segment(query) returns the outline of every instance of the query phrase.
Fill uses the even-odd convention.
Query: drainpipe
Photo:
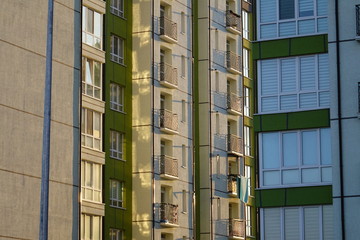
[[[343,162],[343,158],[342,125],[342,120],[341,89],[341,68],[340,55],[339,32],[339,1],[335,0],[335,6],[336,40],[336,54],[337,76],[337,105],[338,109],[337,116],[339,120],[338,125],[339,152],[339,156],[340,188],[341,213],[341,225],[342,239],[344,240],[346,239],[345,228],[345,221],[344,212],[345,208],[344,197],[344,191]]]
[[[152,0],[151,10],[152,32],[151,45],[152,51],[151,49],[152,61],[152,71],[151,75],[152,81],[152,87],[151,85],[152,91],[152,99],[151,103],[152,113],[152,171],[151,169],[152,175],[152,196],[153,200],[152,227],[152,240],[155,240],[155,218],[156,214],[155,213],[156,209],[155,198],[155,171],[154,173],[155,167],[155,118],[154,113],[155,115],[155,108],[154,110],[155,102],[155,97],[154,95],[155,91],[154,87],[155,81],[154,77],[155,77],[154,71],[155,63],[155,49],[154,51],[155,45],[155,38],[154,9],[155,8],[154,3],[155,0]]]
[[[191,66],[192,66],[191,71],[192,83],[191,81],[192,89],[191,99],[192,107],[192,160],[192,218],[193,230],[193,234],[192,238],[188,237],[191,239],[196,239],[196,226],[196,189],[195,180],[196,178],[195,173],[196,175],[195,166],[195,134],[195,118],[194,97],[194,83],[196,76],[195,78],[194,71],[194,59],[195,61],[194,54],[194,12],[193,14],[194,9],[195,1],[192,1],[191,16],[191,43],[192,49],[191,54],[192,58],[191,59],[192,63]]]
[[[53,0],[48,0],[48,10],[47,33],[46,60],[46,74],[45,78],[44,101],[44,116],[43,127],[42,160],[41,192],[40,213],[40,219],[39,240],[48,240],[48,216],[49,194],[49,179],[50,157],[50,143],[51,121],[51,100],[52,78],[52,62],[53,40],[53,12],[54,8],[53,4]]]

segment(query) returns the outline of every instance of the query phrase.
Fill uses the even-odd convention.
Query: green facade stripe
[[[302,37],[298,37],[282,39],[263,41],[253,43],[253,59],[256,60],[266,59],[273,58],[288,57],[301,55],[325,53],[328,52],[327,41],[327,34],[322,35],[310,36]]]
[[[269,207],[283,207],[292,206],[315,205],[319,205],[332,204],[332,188],[331,184],[326,186],[302,187],[292,188],[270,189],[266,189],[256,190],[255,193],[256,207],[264,208]]]
[[[319,128],[323,128],[330,127],[330,122],[329,109],[322,109],[320,110],[316,110],[297,112],[271,114],[258,115],[254,116],[254,126],[255,132],[280,131],[300,129]]]

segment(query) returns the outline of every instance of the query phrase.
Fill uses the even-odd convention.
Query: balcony
[[[234,33],[234,34],[238,34],[240,35],[242,30],[241,26],[241,16],[237,14],[230,10],[229,10],[227,11],[226,12],[226,27],[228,31]]]
[[[242,138],[241,138],[237,136],[232,134],[228,134],[228,140],[227,138],[228,146],[228,152],[229,154],[233,154],[238,156],[242,156],[243,154],[243,142]]]
[[[243,105],[242,98],[237,95],[233,93],[229,93],[227,97],[227,109],[228,113],[235,115],[241,115],[243,112]]]
[[[171,180],[176,179],[178,179],[178,160],[166,155],[161,155],[160,164],[160,177]]]
[[[177,114],[174,114],[170,111],[165,109],[161,109],[160,112],[160,130],[166,133],[171,134],[178,134],[178,118]]]
[[[238,55],[231,51],[227,51],[226,54],[226,63],[227,69],[230,73],[237,74],[241,74],[241,66],[242,68],[241,61],[241,56]]]
[[[245,239],[245,222],[244,220],[236,219],[229,219],[229,239]]]
[[[238,175],[233,174],[229,174],[231,175],[228,175],[228,195],[232,197],[237,197],[238,195]]]
[[[169,64],[163,62],[161,63],[160,64],[160,83],[164,86],[170,88],[176,88],[178,87],[177,68],[174,68]]]
[[[160,225],[164,227],[178,227],[178,205],[176,205],[168,203],[161,203],[160,206]]]
[[[160,38],[165,41],[171,43],[176,43],[177,41],[177,23],[173,22],[169,19],[165,17],[160,17]]]

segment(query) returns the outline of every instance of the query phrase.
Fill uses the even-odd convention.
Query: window
[[[102,48],[102,15],[99,13],[95,11],[84,6],[83,7],[83,23],[82,30],[83,34],[82,36],[83,42],[89,45],[97,48],[100,49]]]
[[[220,117],[218,113],[216,113],[216,129],[215,133],[218,134],[220,134]]]
[[[260,210],[261,239],[276,239],[280,240],[291,239],[297,239],[301,240],[314,239],[328,240],[333,239],[333,210],[332,205],[324,205],[320,206],[293,207],[279,208],[264,208]]]
[[[251,195],[251,166],[245,166],[245,177],[249,179],[248,189],[248,193],[250,197]]]
[[[295,185],[307,185],[323,183],[328,184],[332,183],[331,152],[331,137],[329,128],[317,129],[294,131],[263,133],[259,134],[260,150],[260,187],[269,187]]]
[[[216,204],[217,212],[217,219],[220,220],[221,220],[221,198],[217,198]]]
[[[246,206],[246,234],[247,236],[251,236],[253,235],[252,232],[253,228],[252,230],[252,207],[250,206]]]
[[[186,101],[184,100],[182,100],[182,122],[186,122]]]
[[[186,190],[183,190],[182,193],[182,212],[185,213],[187,212],[187,194]]]
[[[123,231],[118,229],[110,229],[110,240],[122,240],[124,239],[123,235]]]
[[[120,17],[124,17],[124,0],[111,0],[111,4],[110,9],[111,13]]]
[[[219,33],[217,29],[215,31],[215,50],[220,50],[219,47]]]
[[[82,70],[83,68],[82,85],[82,93],[95,98],[100,99],[101,99],[102,76],[102,64],[99,62],[83,57],[83,65]]]
[[[356,6],[356,36],[359,37],[360,37],[360,5],[356,5],[355,8]]]
[[[216,156],[216,177],[219,178],[220,178],[221,169],[220,168],[221,166],[220,161],[220,157],[218,153]]]
[[[248,117],[250,117],[250,89],[246,87],[244,87],[244,115]]]
[[[259,88],[259,112],[262,113],[272,112],[315,109],[322,108],[329,108],[330,104],[328,54],[322,54],[318,55],[313,55],[291,58],[283,58],[259,61],[259,77],[260,81]]]
[[[186,17],[184,12],[181,12],[181,33],[183,34],[185,33],[186,25]]]
[[[101,150],[101,140],[102,118],[102,114],[98,112],[86,108],[82,108],[81,129],[82,133],[81,138],[81,142],[82,146],[87,146],[85,147],[93,148],[97,150]]]
[[[94,163],[87,161],[81,161],[81,191],[82,199],[84,199],[97,202],[102,202],[102,165]]]
[[[117,84],[111,83],[110,86],[110,108],[113,110],[123,112],[124,110],[124,88],[121,86]]]
[[[122,182],[115,180],[110,180],[110,206],[119,208],[123,208],[124,207],[124,203],[123,198],[124,200],[124,195],[123,182]]]
[[[249,50],[245,48],[243,48],[243,73],[245,77],[249,78]]]
[[[184,145],[182,145],[182,167],[186,167],[187,165],[186,150],[186,146]]]
[[[242,12],[243,28],[243,36],[245,39],[250,40],[249,31],[250,33],[249,28],[249,16],[248,12],[247,12],[243,10]]]
[[[84,214],[81,214],[81,240],[101,240],[102,238],[102,217],[100,216]]]
[[[245,155],[247,156],[251,156],[251,146],[250,131],[250,127],[246,126],[244,126],[244,141]]]
[[[110,131],[110,157],[121,160],[123,160],[123,134],[119,132],[114,131]]]
[[[182,55],[181,58],[181,77],[185,78],[183,77],[185,77],[186,69],[186,60],[185,56]]]
[[[217,70],[215,73],[215,90],[218,94],[219,92],[219,84],[220,86],[219,79],[219,73]]]
[[[124,64],[124,40],[118,36],[112,35],[111,38],[111,60],[120,64]]]
[[[327,33],[327,12],[328,2],[325,0],[259,0],[259,5],[260,5],[258,13],[260,17],[260,20],[258,24],[258,31],[260,39],[267,39],[283,37],[321,33]]]

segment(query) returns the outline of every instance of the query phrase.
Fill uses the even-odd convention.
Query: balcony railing
[[[237,155],[243,155],[243,142],[242,138],[241,138],[237,136],[232,134],[228,134],[228,140],[227,138],[228,146],[228,153],[234,154]]]
[[[165,155],[161,155],[160,164],[160,171],[161,177],[169,179],[174,179],[178,178],[178,160],[171,157]]]
[[[178,130],[178,118],[177,114],[174,114],[170,111],[165,109],[161,109],[160,112],[160,126],[161,130],[166,132],[170,134],[177,134]]]
[[[227,100],[227,108],[228,112],[235,115],[239,115],[243,113],[242,109],[243,107],[243,105],[242,98],[237,95],[233,93],[228,93]]]
[[[160,36],[162,39],[171,43],[173,43],[177,42],[177,23],[173,22],[169,19],[165,17],[160,17]]]
[[[178,68],[174,68],[169,64],[165,63],[161,62],[163,63],[160,63],[160,83],[166,86],[171,88],[175,88],[178,86],[177,69]]]
[[[229,219],[229,236],[232,240],[233,239],[245,238],[245,222],[244,220],[236,219]]]
[[[242,27],[241,22],[241,16],[237,14],[230,10],[229,10],[227,11],[226,12],[226,26],[228,30],[236,34],[241,34]]]
[[[176,227],[178,224],[178,205],[176,205],[168,203],[161,203],[160,206],[160,223],[162,226],[169,227]]]
[[[235,53],[231,51],[227,51],[226,58],[227,70],[232,73],[237,74],[241,74],[241,66],[242,68],[241,61],[241,56],[240,56]]]
[[[238,193],[238,185],[237,183],[238,175],[230,174],[232,175],[228,175],[228,194],[232,196],[236,196],[238,195],[237,191]]]

